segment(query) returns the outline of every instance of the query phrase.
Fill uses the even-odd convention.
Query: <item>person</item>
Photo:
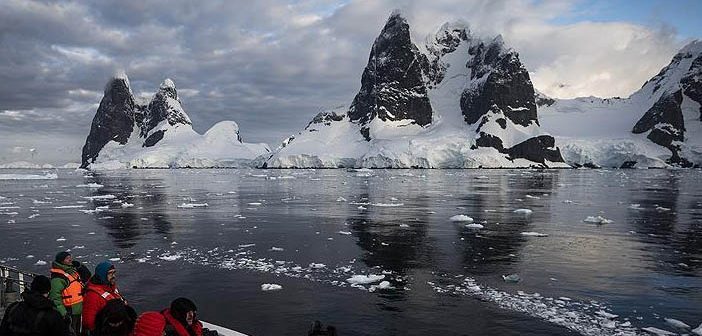
[[[61,316],[54,308],[54,304],[48,298],[51,287],[51,280],[47,277],[43,275],[37,275],[33,280],[28,291],[22,293],[23,301],[14,302],[7,309],[0,325],[0,335],[5,336],[35,335],[42,336],[67,336],[71,335],[69,327],[63,320]]]
[[[50,271],[51,277],[51,289],[49,293],[49,297],[53,303],[56,310],[76,334],[80,334],[81,322],[81,317],[83,305],[83,293],[84,286],[79,274],[74,264],[74,260],[69,252],[59,252],[52,263],[52,267]]]
[[[83,329],[88,331],[92,334],[95,329],[95,322],[97,314],[105,307],[110,300],[120,300],[127,303],[117,288],[116,279],[117,281],[116,270],[113,264],[108,261],[104,261],[96,266],[94,274],[89,281],[84,296],[82,322]]]
[[[166,324],[166,320],[163,314],[159,312],[155,311],[149,311],[141,314],[136,321],[132,336],[163,336],[165,330]]]
[[[137,317],[135,310],[129,306],[121,299],[113,299],[108,301],[105,305],[97,314],[95,318],[95,325],[94,329],[90,334],[90,336],[129,336],[133,331]]]
[[[172,301],[169,308],[162,311],[166,321],[165,334],[167,336],[203,336],[203,327],[201,322],[197,320],[196,313],[197,309],[193,301],[182,297]]]

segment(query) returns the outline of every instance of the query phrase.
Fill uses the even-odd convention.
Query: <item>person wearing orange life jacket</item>
[[[84,286],[75,264],[73,260],[69,252],[59,252],[56,256],[50,271],[51,275],[51,288],[49,296],[54,305],[55,310],[59,312],[62,317],[78,335],[80,332],[83,296],[82,294]]]
[[[96,326],[96,317],[101,310],[107,305],[108,301],[117,299],[123,301],[126,305],[126,301],[119,292],[116,283],[116,271],[114,265],[108,261],[104,261],[96,266],[94,274],[88,282],[87,288],[84,295],[82,322],[83,320],[83,329],[93,333]]]

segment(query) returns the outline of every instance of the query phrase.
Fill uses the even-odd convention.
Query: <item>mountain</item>
[[[266,144],[251,144],[242,142],[237,124],[232,121],[223,121],[214,125],[203,135],[196,133],[192,127],[192,122],[182,107],[175,84],[171,79],[165,79],[150,101],[137,101],[132,93],[127,76],[122,73],[111,79],[106,86],[104,96],[93,120],[91,129],[83,148],[82,163],[81,167],[102,169],[119,168],[220,167],[251,166],[255,158],[270,152]]]
[[[551,99],[537,92],[536,97],[542,124],[546,130],[555,135],[561,147],[564,159],[573,166],[608,167],[690,167],[702,165],[702,41],[693,41],[679,51],[668,65],[628,98],[614,98],[604,99],[592,97],[569,99]]]
[[[262,166],[269,167],[290,167],[449,168],[506,167],[566,167],[553,137],[541,131],[531,80],[516,51],[506,47],[500,36],[486,40],[473,36],[465,23],[447,23],[420,48],[412,42],[409,23],[396,11],[390,17],[372,46],[368,62],[361,79],[361,88],[348,109],[340,108],[318,114],[303,131],[285,140]]]

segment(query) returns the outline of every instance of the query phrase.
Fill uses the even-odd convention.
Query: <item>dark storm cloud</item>
[[[105,83],[116,70],[126,70],[136,94],[153,93],[163,79],[170,77],[176,82],[183,104],[197,131],[202,132],[220,120],[233,120],[240,124],[242,137],[249,142],[266,142],[275,147],[284,137],[299,131],[317,112],[342,105],[348,106],[360,85],[360,77],[373,41],[392,9],[401,7],[410,18],[419,35],[429,33],[444,21],[461,16],[488,33],[502,32],[516,45],[535,74],[535,83],[548,87],[557,81],[571,80],[577,83],[571,63],[588,61],[616,79],[618,64],[606,62],[608,50],[590,51],[580,48],[577,60],[559,56],[559,46],[594,37],[606,48],[621,50],[629,35],[640,37],[637,43],[655,45],[658,54],[636,59],[632,66],[648,65],[652,72],[669,58],[675,45],[669,36],[648,39],[644,28],[618,27],[620,34],[601,34],[614,28],[571,25],[563,32],[546,21],[568,10],[570,1],[489,1],[437,0],[432,2],[383,0],[333,1],[283,1],[265,0],[253,1],[117,0],[72,2],[50,1],[2,0],[0,4],[0,132],[17,134],[19,139],[38,130],[74,135],[76,144],[82,142],[88,131]],[[606,75],[600,75],[587,86],[564,95],[607,87]],[[629,91],[642,84],[635,78],[618,84]],[[531,41],[549,38],[548,49],[535,47]],[[607,36],[620,36],[625,42],[607,44]]]

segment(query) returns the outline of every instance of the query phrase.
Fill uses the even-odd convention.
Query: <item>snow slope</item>
[[[702,165],[702,113],[699,94],[702,90],[702,41],[694,41],[682,49],[664,69],[628,98],[614,98],[604,99],[593,97],[586,97],[571,99],[551,99],[537,92],[540,121],[544,129],[555,136],[565,161],[574,166],[613,167],[633,167],[640,168]],[[674,98],[677,93],[681,99],[679,103]],[[675,140],[675,136],[681,136],[682,140]]]

